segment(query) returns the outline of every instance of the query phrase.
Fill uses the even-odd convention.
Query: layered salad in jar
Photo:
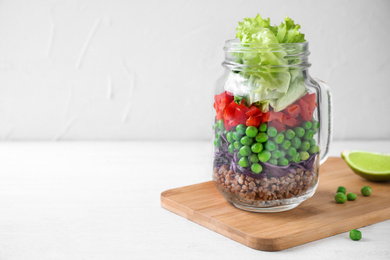
[[[300,54],[290,56],[284,44],[305,43],[304,34],[299,32],[300,26],[288,17],[279,26],[270,26],[270,19],[264,19],[258,14],[255,18],[245,18],[237,27],[238,42],[229,54],[234,58],[234,66],[230,66],[223,90],[215,95],[214,102],[215,115],[214,134],[214,143],[215,149],[213,178],[220,192],[230,202],[257,207],[268,207],[293,203],[295,198],[312,195],[318,182],[318,156],[319,152],[318,139],[319,122],[317,120],[317,96],[315,90],[309,90],[305,83],[305,66]]]

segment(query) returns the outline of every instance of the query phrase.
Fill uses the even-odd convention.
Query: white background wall
[[[334,139],[390,139],[390,1],[343,1],[337,0],[317,1],[231,1],[194,0],[188,1],[172,0],[130,1],[108,0],[60,1],[38,0],[2,0],[0,4],[0,139],[7,140],[80,140],[86,139],[121,140],[207,139],[211,137],[211,129],[213,85],[222,72],[223,53],[222,48],[225,40],[234,38],[237,22],[248,16],[255,16],[258,12],[264,17],[270,17],[273,24],[279,24],[287,14],[302,26],[302,31],[310,43],[312,68],[311,75],[327,82],[332,89],[334,100]]]

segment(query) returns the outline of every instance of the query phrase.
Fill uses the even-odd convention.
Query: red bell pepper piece
[[[217,113],[221,111],[223,111],[227,104],[231,103],[233,101],[234,97],[234,96],[230,94],[231,93],[225,91],[225,92],[222,93],[218,95],[215,95],[215,98],[214,107]]]
[[[241,113],[238,109],[235,111],[235,115],[233,120],[238,124],[245,124],[247,119],[250,117],[248,116],[244,113]]]
[[[285,114],[281,112],[278,112],[270,111],[264,114],[263,114],[262,118],[262,122],[267,122],[277,120],[282,123],[285,116]]]
[[[307,102],[302,99],[300,99],[299,102],[300,109],[301,111],[301,115],[302,119],[306,121],[310,121],[312,119],[313,113],[314,112],[310,111],[309,106],[307,103]]]
[[[224,120],[224,125],[226,130],[229,131],[230,131],[230,130],[232,127],[237,125],[234,120]]]
[[[220,111],[218,113],[217,111],[216,118],[218,122],[220,120],[223,119],[223,113],[224,112]]]
[[[233,119],[237,105],[234,101],[232,102],[226,106],[223,112],[224,121],[225,120],[229,120]]]
[[[289,106],[288,106],[285,110],[287,114],[288,116],[289,114],[289,116],[294,118],[298,116],[300,112],[300,106],[297,104],[293,104]]]
[[[235,112],[234,119],[237,123],[238,124],[245,124],[249,116],[246,113],[248,112],[249,108],[242,104],[241,105],[237,105],[236,108]]]
[[[296,118],[294,118],[290,116],[285,116],[283,120],[283,123],[288,126],[293,127],[294,127],[300,124],[301,122],[301,120],[299,120]]]
[[[256,107],[252,105],[249,109],[248,112],[246,112],[247,115],[252,116],[261,116],[262,114],[261,110]]]
[[[311,94],[307,93],[304,97],[301,98],[308,104],[308,109],[311,113],[312,115],[314,111],[317,106],[316,99],[316,95],[315,93]]]
[[[261,117],[259,116],[249,116],[249,117],[246,121],[246,126],[253,126],[258,127],[260,125],[261,121]]]

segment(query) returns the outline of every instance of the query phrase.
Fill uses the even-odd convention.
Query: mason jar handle
[[[318,101],[319,116],[319,120],[320,126],[318,134],[319,134],[320,154],[320,164],[324,163],[328,157],[329,149],[332,137],[332,99],[330,89],[328,85],[324,81],[317,79],[313,79],[320,85]]]

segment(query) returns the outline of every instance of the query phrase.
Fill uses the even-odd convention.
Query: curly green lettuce
[[[298,31],[302,27],[298,24],[295,24],[293,20],[287,16],[285,19],[285,23],[281,23],[280,25],[276,27],[277,29],[275,34],[277,39],[278,39],[279,43],[298,43],[305,42],[304,36],[306,36]]]
[[[269,103],[275,110],[280,111],[296,100],[290,101],[290,97],[298,98],[303,95],[305,90],[301,86],[297,88],[297,84],[303,84],[301,79],[302,75],[290,70],[286,65],[290,63],[285,57],[287,54],[281,43],[297,43],[305,41],[304,34],[299,32],[300,26],[287,16],[285,22],[277,26],[271,26],[269,18],[263,19],[259,14],[253,18],[246,18],[238,24],[236,37],[239,38],[242,44],[248,44],[253,51],[237,52],[232,53],[240,63],[247,65],[238,74],[232,76],[234,81],[238,81],[242,84],[246,86],[247,91],[243,93],[246,104],[259,104],[260,109],[264,112],[269,111]],[[290,93],[296,91],[293,89],[297,89],[298,93]]]

